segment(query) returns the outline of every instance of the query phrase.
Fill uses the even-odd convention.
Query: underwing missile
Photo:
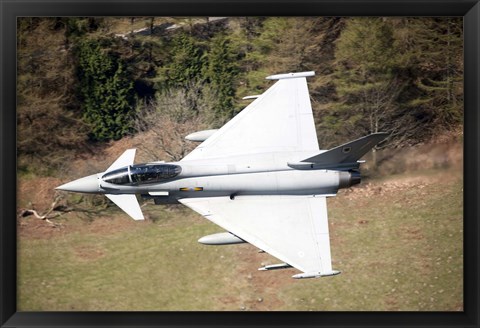
[[[262,271],[275,270],[280,269],[291,268],[292,266],[286,263],[281,263],[279,264],[267,265],[260,268],[257,270]]]

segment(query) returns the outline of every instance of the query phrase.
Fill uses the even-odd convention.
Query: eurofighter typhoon
[[[332,269],[326,198],[336,195],[340,188],[347,188],[361,182],[359,159],[386,137],[386,133],[374,133],[329,150],[319,149],[307,84],[306,77],[313,76],[314,71],[274,75],[266,78],[278,81],[261,95],[246,97],[256,99],[231,120],[218,130],[206,130],[190,134],[186,139],[203,142],[180,161],[171,163],[157,162],[134,165],[135,149],[128,149],[105,171],[64,184],[56,189],[74,192],[104,194],[136,221],[144,218],[135,194],[154,200],[155,204],[169,204],[180,203],[190,208],[222,228],[225,232],[202,237],[197,241],[209,245],[227,245],[247,242],[279,259],[282,263],[264,266],[258,270],[269,270],[293,267],[301,271],[292,278],[312,278],[335,275],[341,272]]]

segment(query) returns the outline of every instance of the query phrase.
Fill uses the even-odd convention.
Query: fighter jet
[[[326,198],[336,195],[340,188],[347,188],[360,183],[360,158],[386,137],[387,133],[375,133],[328,150],[319,149],[306,78],[315,75],[314,71],[273,75],[266,78],[278,81],[261,95],[248,97],[254,101],[218,130],[207,130],[194,133],[185,138],[202,143],[179,162],[156,162],[134,165],[135,149],[127,149],[107,170],[65,184],[56,188],[65,191],[104,194],[136,221],[144,218],[135,194],[152,199],[155,204],[182,203],[226,231],[198,239],[201,244],[220,245],[249,243],[279,259],[282,263],[260,267],[264,271],[293,267],[301,271],[292,278],[312,278],[335,275],[341,272],[332,269],[330,242]]]

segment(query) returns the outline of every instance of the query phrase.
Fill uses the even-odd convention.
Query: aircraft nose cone
[[[88,176],[69,182],[58,187],[55,189],[60,190],[73,192],[90,193],[95,193],[99,191],[99,184],[97,174]]]

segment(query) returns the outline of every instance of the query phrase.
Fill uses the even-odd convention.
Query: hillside
[[[18,218],[19,243],[18,310],[234,310],[326,310],[461,311],[463,307],[463,204],[462,143],[456,136],[437,143],[414,147],[408,152],[392,156],[381,164],[377,172],[397,172],[367,178],[359,186],[341,191],[337,196],[328,200],[332,249],[333,266],[343,272],[339,276],[301,281],[292,279],[295,269],[266,272],[257,271],[258,267],[278,261],[267,254],[261,254],[252,245],[204,246],[196,242],[200,237],[222,230],[185,207],[145,205],[143,210],[148,219],[144,222],[134,222],[116,207],[103,207],[101,199],[91,200],[91,212],[71,212],[52,219],[50,224],[33,216]],[[19,206],[33,206],[42,213],[48,208],[53,197],[53,187],[65,181],[53,178],[19,179]],[[436,158],[429,162],[421,158]]]
[[[316,71],[316,76],[308,80],[320,145],[325,148],[378,131],[389,132],[389,139],[378,148],[398,148],[426,142],[436,135],[461,128],[463,116],[463,34],[461,18],[383,18],[273,17],[197,18],[159,17],[101,18],[19,18],[18,23],[18,157],[20,175],[34,173],[56,177],[71,159],[105,151],[110,142],[135,137],[142,140],[139,145],[154,158],[177,159],[186,153],[185,145],[177,142],[185,131],[219,127],[248,104],[242,97],[263,92],[270,84],[264,78],[271,74],[296,71]]]
[[[31,18],[18,18],[17,148],[18,264],[18,307],[19,311],[108,310],[296,310],[463,311],[463,30],[461,18],[220,17],[107,17]],[[328,199],[333,265],[343,273],[334,277],[301,281],[291,279],[294,269],[265,272],[256,271],[263,264],[274,264],[277,260],[249,245],[210,247],[196,243],[200,237],[221,230],[183,206],[154,206],[149,200],[141,203],[147,220],[135,223],[103,196],[57,192],[54,188],[70,180],[105,170],[125,149],[137,148],[136,163],[158,160],[178,161],[197,145],[184,139],[187,134],[204,129],[218,128],[249,104],[241,97],[263,93],[271,84],[267,75],[299,71],[316,71],[308,83],[320,148],[326,149],[373,132],[389,132],[388,140],[378,145],[362,167],[363,183]]]

